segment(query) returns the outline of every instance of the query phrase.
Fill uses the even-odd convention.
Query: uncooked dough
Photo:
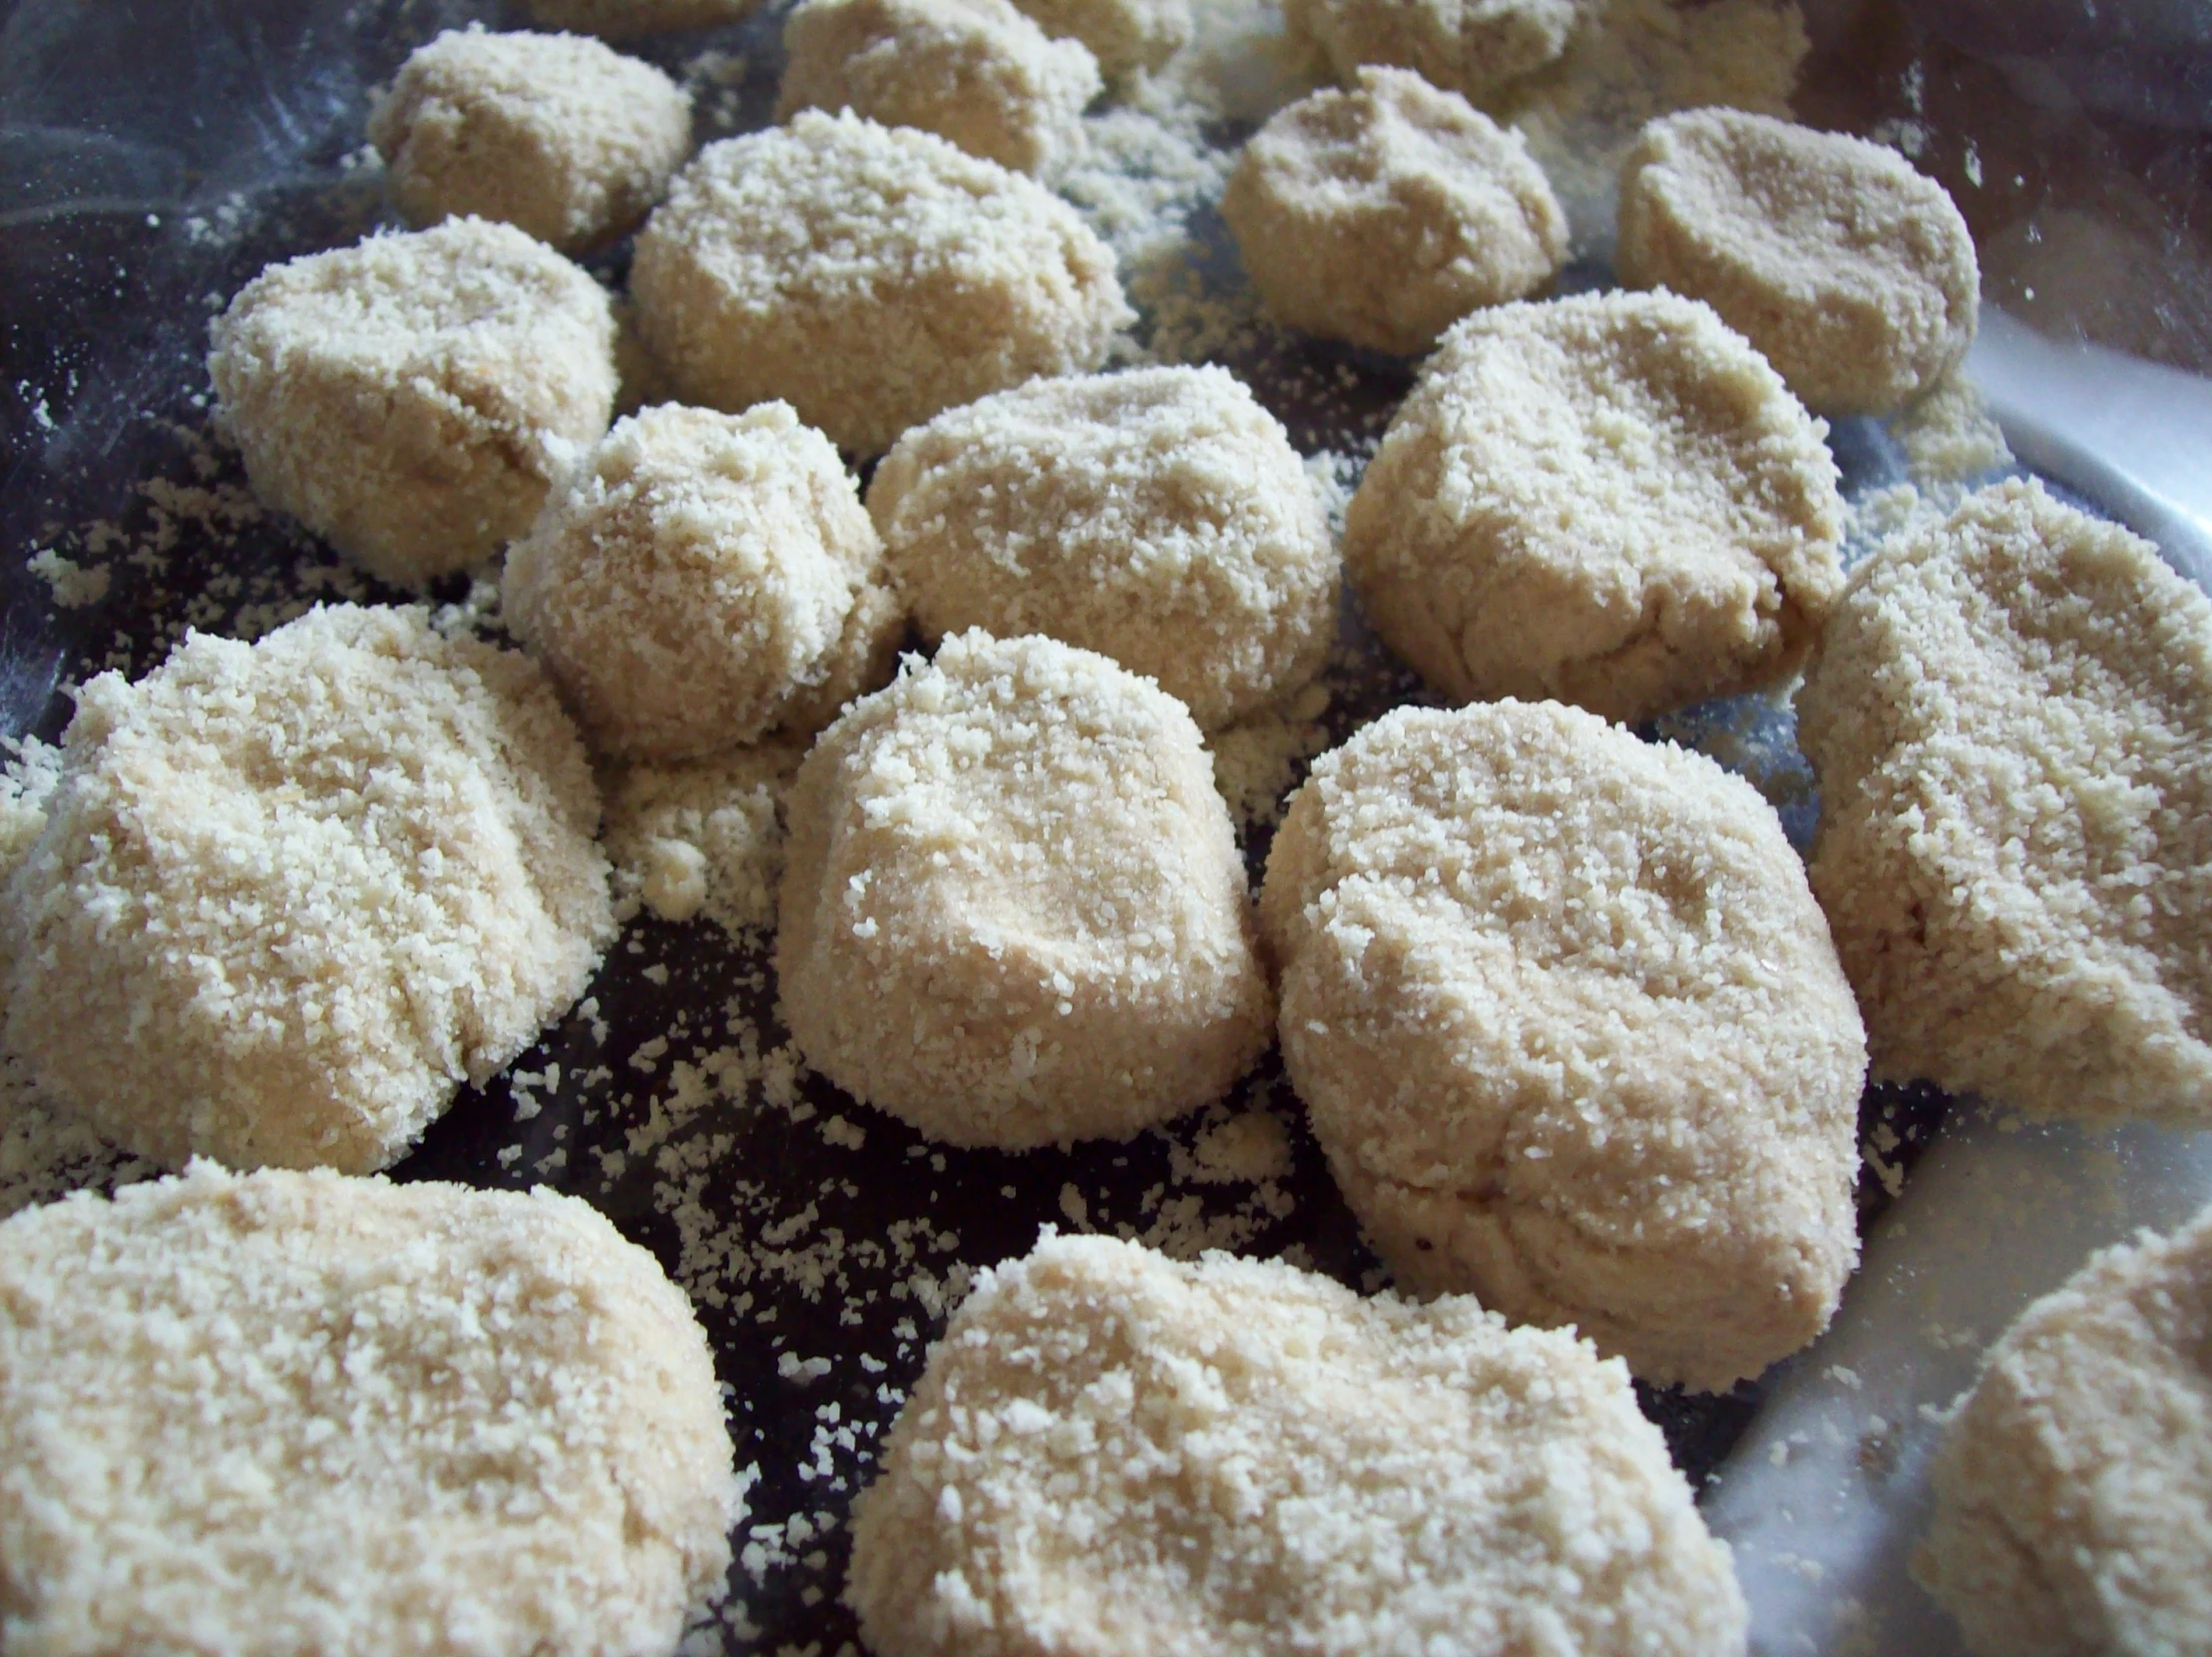
[[[1567,253],[1567,221],[1520,136],[1502,130],[1455,93],[1440,91],[1409,70],[1360,67],[1353,91],[1319,91],[1277,113],[1245,147],[1220,205],[1248,272],[1271,316],[1289,327],[1399,355],[1426,352],[1446,326],[1475,308],[1523,297],[1548,281]]]
[[[912,657],[891,686],[858,702],[815,743],[791,791],[775,960],[785,1022],[806,1060],[847,1091],[952,1144],[1022,1148],[1092,1137],[1121,1137],[1222,1095],[1264,1046],[1272,1005],[1255,953],[1244,867],[1198,731],[1181,703],[1100,655],[1039,636],[1004,640],[969,631],[946,638],[931,664]]]
[[[790,13],[783,30],[787,62],[779,93],[779,120],[800,109],[846,110],[882,124],[933,132],[974,155],[1020,172],[1051,175],[1082,152],[1081,113],[1103,89],[1097,61],[1079,40],[1054,40],[1007,0],[807,0]]]
[[[1761,795],[1699,753],[1654,745],[1577,709],[1507,701],[1451,711],[1399,709],[1317,762],[1272,844],[1260,907],[1281,980],[1283,1060],[1348,1201],[1402,1285],[1424,1292],[1471,1292],[1516,1321],[1574,1326],[1649,1382],[1718,1392],[1806,1345],[1826,1327],[1855,1260],[1856,1123],[1867,1052],[1861,1021],[1797,856]]]
[[[650,1256],[575,1197],[271,1171],[239,1177],[201,1161],[182,1177],[26,1210],[0,1228],[0,1595],[12,1650],[73,1654],[191,1650],[256,1656],[454,1651],[590,1654],[672,1651],[689,1614],[720,1597],[741,1496],[710,1353],[686,1301]]]
[[[520,653],[436,633],[420,610],[318,609],[252,644],[194,633],[137,684],[106,672],[82,687],[44,829],[0,896],[7,964],[6,1046],[32,1067],[40,1090],[128,1149],[172,1166],[199,1152],[236,1167],[325,1165],[360,1173],[392,1163],[447,1106],[461,1081],[483,1082],[581,995],[614,928],[597,830],[600,804],[581,740],[539,669]]]
[[[787,126],[707,146],[681,176],[639,239],[631,281],[644,337],[690,401],[730,410],[781,397],[849,452],[878,455],[904,430],[941,410],[1032,377],[1099,367],[1114,332],[1132,319],[1115,278],[1112,255],[1068,206],[1029,179],[964,153],[933,135],[803,110]]]
[[[1736,110],[1704,108],[1648,124],[1621,168],[1617,263],[1622,282],[1639,287],[1662,286],[1705,301],[1755,345],[1810,408],[1837,414],[1888,414],[1936,388],[1964,357],[1976,334],[1980,273],[1972,234],[1947,192],[1887,146]]]
[[[1033,382],[945,413],[905,435],[873,475],[866,500],[884,537],[886,561],[928,637],[979,626],[1004,637],[1039,631],[1107,655],[1181,699],[1208,730],[1237,718],[1316,672],[1333,636],[1340,563],[1319,498],[1281,426],[1226,369],[1173,367]]]
[[[885,584],[880,539],[835,448],[780,402],[735,415],[665,404],[620,422],[509,556],[503,580],[503,610],[519,636],[539,652],[600,747],[625,756],[660,759],[696,757],[756,739],[773,728],[809,728],[794,711],[825,723],[843,702],[887,678],[904,620],[898,604],[869,597]]]
[[[2144,1116],[2198,1128],[2212,1118],[2212,604],[2135,536],[2053,501],[2037,484],[2011,482],[1973,496],[1945,523],[1888,544],[1855,573],[1799,698],[1800,740],[1820,779],[1823,812],[1810,870],[1866,1017],[1877,1076],[1928,1079],[2040,1114],[2104,1119]]]
[[[1377,64],[1414,70],[1430,83],[1480,102],[1561,56],[1576,20],[1577,0],[1286,0],[1285,15],[1290,34],[1315,46],[1341,81],[1350,82],[1360,64]]]
[[[1762,358],[1700,303],[1665,294],[1604,293],[1477,311],[1451,330],[1391,426],[1347,513],[1345,568],[1380,635],[1437,689],[1454,698],[1558,698],[1629,724],[1701,699],[1735,693],[1786,678],[1806,655],[1843,581],[1837,549],[1844,513],[1825,436]]]
[[[373,235],[359,244],[270,266],[239,292],[213,325],[209,368],[219,399],[218,419],[238,444],[253,490],[383,580],[412,588],[478,563],[528,528],[550,488],[607,429],[616,388],[613,318],[606,292],[586,272],[512,225],[461,217],[418,232]]]
[[[1157,69],[1190,39],[1192,32],[1191,0],[1015,0],[1019,7],[1054,37],[1080,40],[1094,55],[1105,76],[1122,81],[1140,71]]]
[[[1933,1465],[1934,1517],[1914,1572],[1961,1622],[1970,1649],[1984,1657],[2110,1657],[2201,1651],[2212,1620],[2212,1209],[2170,1238],[2149,1237],[2100,1253],[2055,1292],[2030,1305],[1987,1356],[1976,1390],[1959,1411]]]
[[[415,224],[471,214],[512,224],[563,250],[587,247],[629,230],[645,216],[690,151],[690,99],[659,69],[583,37],[487,31],[448,30],[411,54],[368,116],[368,136],[386,163],[388,187],[401,211]]]
[[[1566,1333],[1512,1328],[1465,1296],[1415,1306],[1389,1294],[1368,1298],[1286,1264],[1211,1254],[1184,1265],[1125,1241],[1046,1236],[1028,1256],[981,1274],[892,1428],[878,1479],[856,1502],[848,1597],[878,1657],[1021,1657],[1078,1650],[1094,1657],[1263,1657],[1288,1651],[1416,1657],[1447,1651],[1725,1657],[1745,1650],[1746,1610],[1726,1548],[1710,1538],[1657,1431],[1639,1414],[1624,1372]]]

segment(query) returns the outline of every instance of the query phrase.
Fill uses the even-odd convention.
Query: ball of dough
[[[1799,699],[1800,741],[1819,777],[1823,812],[1810,869],[1868,1023],[1875,1074],[1988,1094],[2032,1113],[2102,1119],[2145,1115],[2199,1128],[2212,1119],[2212,604],[2137,538],[2056,502],[2033,483],[2008,483],[1972,497],[1944,524],[1888,544],[1855,572]]]
[[[1865,1033],[1820,911],[1775,813],[1751,786],[1697,753],[1656,744],[1561,704],[1503,702],[1450,711],[1400,709],[1317,762],[1273,842],[1261,899],[1262,924],[1282,972],[1280,1033],[1285,1063],[1346,1198],[1402,1284],[1422,1292],[1471,1292],[1516,1321],[1575,1326],[1647,1381],[1718,1392],[1806,1345],[1826,1327],[1855,1260],[1856,1118],[1866,1064]]]
[[[1935,1516],[1914,1572],[1961,1622],[1970,1649],[1984,1657],[2106,1657],[2111,1654],[2201,1651],[2212,1617],[2212,1209],[2177,1234],[2104,1251],[2055,1292],[2030,1305],[1988,1355],[1976,1389],[1957,1415],[1933,1466]]]
[[[183,1650],[254,1654],[462,1651],[585,1654],[673,1650],[690,1612],[720,1596],[740,1494],[711,1356],[685,1299],[653,1260],[580,1199],[274,1170],[238,1177],[202,1161],[181,1177],[27,1210],[0,1227],[0,1593],[13,1649],[60,1654]]]
[[[1786,678],[1808,652],[1844,580],[1837,550],[1844,514],[1823,425],[1809,418],[1766,362],[1701,304],[1667,294],[1610,293],[1477,311],[1450,332],[1395,418],[1347,513],[1345,569],[1380,635],[1439,691],[1460,700],[1511,696],[1568,701],[1625,723]]]
[[[502,610],[519,636],[537,650],[600,748],[629,757],[694,758],[794,726],[796,709],[829,717],[847,699],[887,677],[903,621],[899,608],[868,597],[884,584],[880,539],[835,448],[782,403],[768,403],[736,416],[668,404],[620,421],[506,561]]]
[[[1256,959],[1243,863],[1199,733],[1180,703],[1102,656],[1038,636],[1002,641],[971,631],[945,639],[933,664],[911,659],[891,686],[856,703],[809,752],[791,792],[775,961],[786,1025],[807,1061],[851,1094],[953,1144],[1024,1148],[1091,1137],[1120,1137],[1221,1096],[1264,1046],[1272,1005]]]
[[[781,397],[848,451],[871,456],[938,411],[1034,376],[1097,368],[1114,332],[1130,320],[1109,252],[1067,205],[1030,180],[964,153],[932,135],[803,110],[787,126],[708,146],[683,173],[639,239],[632,279],[642,333],[689,400],[727,409]]]
[[[33,1068],[39,1088],[133,1152],[173,1165],[198,1152],[234,1166],[329,1166],[360,1173],[392,1163],[448,1105],[459,1082],[488,1079],[582,993],[614,928],[597,831],[600,804],[581,741],[539,670],[522,654],[435,632],[420,610],[318,609],[251,644],[194,632],[139,683],[103,673],[82,688],[44,830],[1,894],[7,1046]]]
[[[479,562],[529,527],[550,487],[607,428],[616,388],[613,319],[607,294],[587,273],[511,225],[463,217],[419,232],[375,235],[354,246],[272,265],[241,290],[213,325],[209,368],[220,401],[219,419],[236,441],[255,492],[383,580],[414,588]]]
[[[1079,1650],[1097,1657],[1253,1657],[1293,1651],[1424,1657],[1434,1653],[1552,1652],[1722,1657],[1745,1650],[1746,1610],[1726,1548],[1710,1538],[1657,1431],[1639,1414],[1625,1374],[1569,1334],[1515,1328],[1461,1296],[1418,1307],[1388,1294],[1371,1299],[1281,1263],[1211,1253],[1188,1265],[1113,1238],[1045,1238],[1030,1255],[981,1275],[893,1426],[877,1481],[857,1500],[848,1594],[869,1647],[883,1657],[1022,1657]]]
[[[1244,148],[1220,206],[1255,287],[1273,318],[1290,327],[1390,353],[1425,353],[1445,327],[1473,309],[1522,297],[1548,282],[1567,254],[1567,221],[1520,135],[1503,131],[1456,94],[1438,90],[1408,70],[1360,68],[1355,91],[1319,91],[1276,114]]]
[[[1560,57],[1576,19],[1577,0],[1286,0],[1285,13],[1289,34],[1316,47],[1338,78],[1349,83],[1359,65],[1378,64],[1414,70],[1434,86],[1449,89],[1477,102]]]
[[[702,29],[737,22],[757,9],[761,0],[526,0],[526,9],[541,28],[589,33],[612,39],[623,39],[681,30]]]
[[[1705,301],[1758,348],[1809,407],[1836,414],[1888,414],[1931,390],[1963,359],[1976,333],[1980,273],[1972,234],[1947,192],[1886,146],[1733,109],[1704,109],[1663,118],[1647,126],[1622,167],[1617,257],[1620,279],[1633,286],[1662,286]]]
[[[1228,723],[1317,672],[1334,632],[1339,561],[1322,506],[1282,427],[1226,369],[1177,367],[1033,382],[948,412],[907,433],[874,473],[867,495],[894,576],[928,637],[978,626],[1004,637],[1038,631],[1112,657],[1183,701],[1202,728]]]
[[[416,224],[470,214],[510,223],[559,248],[576,249],[604,241],[635,226],[662,195],[690,150],[690,100],[661,70],[591,40],[567,35],[492,32],[448,30],[412,54],[369,114],[368,136],[388,166],[388,187],[401,212]]]
[[[1015,0],[1020,10],[1038,22],[1052,38],[1072,38],[1086,45],[1106,77],[1121,81],[1139,71],[1157,69],[1190,39],[1192,32],[1191,0]]]
[[[787,62],[778,98],[779,120],[800,109],[847,110],[878,123],[932,132],[971,154],[1029,174],[1056,172],[1082,151],[1081,112],[1103,89],[1097,61],[1080,41],[1053,39],[1007,0],[807,0],[790,13],[783,30]]]

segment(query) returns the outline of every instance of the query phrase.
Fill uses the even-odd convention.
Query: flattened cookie
[[[1465,1291],[1519,1321],[1575,1326],[1646,1380],[1719,1391],[1809,1343],[1827,1324],[1855,1259],[1856,1119],[1866,1056],[1862,1027],[1819,910],[1774,812],[1750,786],[1697,753],[1649,744],[1574,708],[1505,702],[1446,712],[1403,708],[1317,762],[1274,840],[1261,899],[1263,926],[1282,972],[1280,1032],[1286,1065],[1346,1197],[1402,1284],[1424,1292]]]
[[[1349,83],[1362,63],[1413,69],[1429,82],[1478,102],[1561,56],[1578,13],[1576,0],[1288,0],[1284,10],[1290,33],[1315,45],[1339,79]]]

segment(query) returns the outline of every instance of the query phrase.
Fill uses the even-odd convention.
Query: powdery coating
[[[1857,1256],[1855,1127],[1866,1058],[1863,1029],[1822,917],[1776,815],[1752,787],[1695,752],[1651,744],[1570,707],[1503,702],[1448,712],[1404,708],[1318,761],[1274,840],[1260,902],[1263,925],[1282,972],[1280,1032],[1286,1065],[1348,1201],[1401,1283],[1422,1292],[1470,1292],[1516,1321],[1574,1326],[1649,1382],[1718,1392],[1806,1345],[1826,1327]]]
[[[1098,367],[1115,330],[1132,319],[1114,276],[1112,256],[1069,207],[1028,179],[966,154],[932,135],[803,110],[785,127],[708,146],[683,173],[639,239],[631,281],[643,334],[689,400],[729,409],[782,397],[849,452],[879,454],[904,430],[941,410],[1031,377]]]
[[[202,1161],[181,1177],[25,1211],[0,1232],[0,1607],[13,1651],[77,1654],[188,1650],[244,1654],[425,1652],[660,1653],[674,1649],[688,1610],[720,1595],[740,1493],[708,1347],[680,1290],[586,1203],[564,1196],[278,1172],[238,1177]]]
[[[462,217],[419,232],[375,235],[353,246],[265,268],[213,323],[209,369],[220,400],[219,419],[238,445],[254,491],[383,580],[414,587],[481,561],[528,527],[550,487],[607,428],[616,387],[613,320],[607,295],[587,273],[513,226]]]
[[[1976,333],[1979,292],[1978,257],[1968,225],[1945,190],[1884,145],[1732,110],[1704,108],[1649,124],[1622,167],[1617,261],[1622,280],[1632,286],[1665,286],[1707,302],[1761,351],[1808,406],[1838,414],[1886,414],[1934,388],[1965,355]]]
[[[978,626],[1005,637],[1038,631],[1106,654],[1183,701],[1203,729],[1235,719],[1317,672],[1333,635],[1340,561],[1320,502],[1282,427],[1226,369],[1172,368],[1034,382],[946,413],[906,434],[874,474],[866,499],[884,539],[887,562],[928,637]]]
[[[1977,1389],[1961,1409],[1933,1467],[1936,1512],[1914,1572],[1960,1621],[1970,1648],[1989,1657],[2145,1657],[2201,1651],[2212,1617],[2212,1210],[2169,1239],[2152,1237],[2098,1254],[2060,1289],[2030,1305],[1987,1357]]]
[[[1360,64],[1378,64],[1414,70],[1434,86],[1449,89],[1478,102],[1560,57],[1576,19],[1577,0],[1285,0],[1286,23],[1293,38],[1311,42],[1340,80],[1349,82]]]
[[[759,0],[526,0],[527,10],[539,27],[590,33],[614,40],[687,29],[700,29],[736,22],[758,8]]]
[[[1823,815],[1810,870],[1867,1020],[1875,1073],[1884,1078],[1928,1077],[1953,1092],[1980,1091],[2034,1113],[2101,1119],[2144,1115],[2198,1128],[2212,1121],[2212,604],[2135,536],[2056,503],[2034,484],[2008,483],[1973,496],[1946,522],[1889,544],[1855,572],[1799,699],[1800,741],[1819,776]]]
[[[600,805],[580,740],[539,670],[521,654],[433,632],[419,610],[319,609],[250,645],[194,632],[138,684],[106,672],[81,689],[46,827],[0,899],[8,962],[6,1044],[33,1067],[40,1089],[131,1150],[174,1165],[199,1152],[235,1166],[330,1166],[358,1173],[390,1164],[446,1106],[459,1082],[486,1080],[581,994],[614,927],[596,832]]]
[[[701,913],[735,936],[772,928],[783,855],[782,801],[804,752],[797,744],[772,742],[737,749],[708,761],[671,768],[634,767],[610,790],[605,838],[619,893],[642,904],[663,919],[681,922]]]
[[[1514,1328],[1463,1296],[1415,1307],[1387,1294],[1370,1300],[1289,1266],[1210,1253],[1190,1265],[1106,1237],[1047,1238],[1027,1257],[981,1274],[892,1429],[879,1480],[857,1500],[848,1598],[879,1657],[1186,1654],[1249,1657],[1288,1651],[1406,1657],[1443,1651],[1724,1656],[1745,1650],[1746,1612],[1726,1548],[1710,1539],[1656,1430],[1638,1414],[1625,1374],[1569,1335]]]
[[[522,638],[538,650],[598,745],[614,753],[658,759],[694,757],[749,741],[776,727],[809,729],[831,717],[845,700],[887,677],[904,617],[896,603],[870,594],[884,585],[880,540],[834,447],[780,402],[732,415],[666,404],[620,422],[508,558],[502,584],[503,611]]]
[[[1380,635],[1436,688],[1457,699],[1558,698],[1624,722],[1786,678],[1808,652],[1844,580],[1838,555],[1844,512],[1825,436],[1765,361],[1701,304],[1666,294],[1611,293],[1478,311],[1451,330],[1392,424],[1347,513],[1345,567]]]
[[[1287,326],[1399,355],[1425,352],[1444,328],[1477,307],[1520,298],[1548,281],[1567,253],[1567,226],[1561,208],[1519,135],[1504,132],[1455,93],[1439,91],[1408,70],[1360,68],[1353,92],[1319,91],[1281,111],[1245,146],[1220,207],[1255,286],[1273,317]]]
[[[1192,37],[1192,18],[1189,0],[1016,0],[1020,10],[1037,21],[1051,37],[1077,39],[1091,51],[1106,77],[1122,80],[1137,71],[1157,69]]]
[[[946,638],[932,664],[912,657],[890,687],[855,704],[808,753],[792,791],[775,960],[785,1021],[806,1060],[851,1094],[953,1144],[1022,1148],[1092,1137],[1121,1137],[1222,1095],[1264,1046],[1272,1006],[1256,957],[1243,866],[1197,729],[1179,702],[1102,656],[1038,636],[1004,641],[970,631]]]
[[[387,164],[389,189],[402,213],[417,224],[470,214],[510,223],[559,248],[583,248],[628,230],[644,217],[690,151],[689,98],[658,69],[591,40],[564,35],[448,30],[410,56],[369,115],[368,136]]]
[[[1103,87],[1097,61],[1078,40],[1054,40],[1007,0],[808,0],[788,15],[783,36],[788,59],[779,94],[779,120],[802,108],[844,109],[882,124],[930,131],[974,155],[1027,174],[1055,172],[1081,150],[1081,115]]]

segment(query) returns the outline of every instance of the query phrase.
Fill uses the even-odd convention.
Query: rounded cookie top
[[[550,487],[607,428],[615,394],[614,325],[607,293],[584,271],[512,225],[465,217],[270,266],[238,293],[211,328],[210,368],[222,425],[237,442],[254,492],[384,580],[413,587],[479,562],[528,528]]]
[[[691,1612],[719,1596],[741,1497],[710,1354],[687,1303],[653,1260],[580,1199],[266,1170],[243,1177],[198,1162],[183,1176],[26,1210],[0,1226],[0,1437],[10,1448],[0,1493],[0,1591],[13,1641],[54,1654],[189,1649],[254,1654],[469,1649],[576,1654],[673,1649]]]
[[[1887,545],[1855,572],[1799,698],[1800,740],[1820,779],[1823,815],[1810,869],[1866,1015],[1876,1073],[1987,1093],[2035,1114],[2212,1122],[2212,961],[2203,944],[2212,920],[2212,604],[2135,536],[2056,502],[2036,484],[2013,482],[1974,495],[1945,523]]]
[[[1340,80],[1350,81],[1361,64],[1379,64],[1414,70],[1432,84],[1480,101],[1561,56],[1576,20],[1577,0],[1288,0],[1286,18],[1291,34],[1316,46]]]
[[[1514,1328],[1462,1296],[1419,1307],[1387,1294],[1370,1300],[1291,1266],[1212,1253],[1188,1265],[1109,1237],[1046,1238],[1026,1257],[983,1274],[939,1343],[891,1433],[878,1479],[857,1501],[848,1594],[870,1647],[886,1657],[1011,1657],[1051,1651],[1244,1657],[1294,1650],[1410,1657],[1426,1652],[1538,1650],[1721,1657],[1744,1650],[1746,1613],[1726,1549],[1710,1538],[1658,1433],[1638,1413],[1625,1373],[1567,1334]]]
[[[1054,37],[1077,39],[1093,53],[1104,75],[1121,81],[1141,70],[1157,69],[1191,38],[1193,22],[1189,0],[1017,0],[1019,8]]]
[[[1339,560],[1319,499],[1281,426],[1226,369],[1174,367],[1037,381],[944,413],[906,434],[874,473],[866,500],[884,538],[887,562],[928,636],[979,626],[1002,636],[1039,631],[1106,654],[1182,700],[1204,729],[1233,720],[1317,671],[1334,631]]]
[[[596,833],[600,804],[581,741],[541,672],[521,653],[435,633],[422,612],[340,607],[315,611],[250,644],[194,632],[140,682],[104,673],[82,688],[44,830],[0,896],[9,1048],[31,1066],[40,1088],[132,1151],[172,1165],[200,1152],[233,1165],[330,1166],[361,1173],[395,1161],[447,1105],[460,1081],[487,1079],[581,994],[614,927]]]
[[[1122,1137],[1223,1093],[1264,1045],[1271,1005],[1254,953],[1243,865],[1197,729],[1179,702],[1102,656],[1038,636],[1003,641],[971,631],[947,638],[930,664],[911,657],[891,687],[859,701],[815,743],[793,786],[775,956],[784,1015],[801,1052],[836,1084],[945,1141],[1017,1148],[1098,1136]]]
[[[1963,359],[1976,334],[1980,270],[1972,234],[1949,194],[1887,146],[1731,109],[1704,109],[1666,117],[1647,126],[1622,166],[1617,258],[1621,279],[1632,286],[1662,286],[1707,302],[1762,352],[1809,407],[1835,414],[1886,414],[1930,391]]]
[[[869,686],[853,676],[874,654],[886,674],[900,613],[893,603],[879,619],[866,593],[883,582],[880,540],[834,447],[778,402],[735,415],[665,404],[621,421],[507,559],[502,604],[519,636],[538,650],[600,746],[640,758],[683,758],[710,753],[794,724],[799,709],[829,717],[841,702]],[[883,649],[852,651],[844,645],[857,611],[877,621]]]
[[[1958,1413],[1933,1466],[1934,1516],[1914,1572],[1960,1621],[1970,1649],[1987,1657],[2095,1657],[2114,1652],[2186,1651],[2200,1646],[2212,1615],[2212,1209],[2169,1238],[2150,1237],[2098,1254],[2059,1289],[2030,1305],[1986,1357],[1977,1388]]]
[[[1784,678],[1807,653],[1843,581],[1837,550],[1844,512],[1824,434],[1761,357],[1702,304],[1667,294],[1604,293],[1477,311],[1451,329],[1393,422],[1346,515],[1345,567],[1380,634],[1435,687],[1456,699],[1561,699],[1628,723],[1707,697],[1734,693]]]
[[[1855,1258],[1856,1115],[1866,1061],[1863,1029],[1802,867],[1765,800],[1700,754],[1652,744],[1573,708],[1506,702],[1451,711],[1405,709],[1386,716],[1316,763],[1273,842],[1261,898],[1262,925],[1282,971],[1280,1031],[1286,1065],[1347,1198],[1403,1284],[1470,1293],[1520,1321],[1574,1325],[1649,1381],[1719,1391],[1805,1345],[1825,1328]]]
[[[1443,329],[1472,309],[1522,297],[1548,281],[1566,254],[1566,221],[1552,192],[1519,135],[1503,131],[1456,94],[1438,90],[1412,71],[1362,67],[1353,91],[1319,91],[1277,113],[1243,150],[1221,205],[1247,270],[1272,316],[1288,326],[1398,355],[1424,352]]]
[[[1115,330],[1132,318],[1114,276],[1112,255],[1067,205],[1031,180],[964,153],[933,135],[805,109],[786,126],[707,146],[683,173],[639,239],[632,280],[642,333],[689,400],[730,410],[781,397],[846,450],[870,456],[937,411],[1032,377],[1098,367]]]

